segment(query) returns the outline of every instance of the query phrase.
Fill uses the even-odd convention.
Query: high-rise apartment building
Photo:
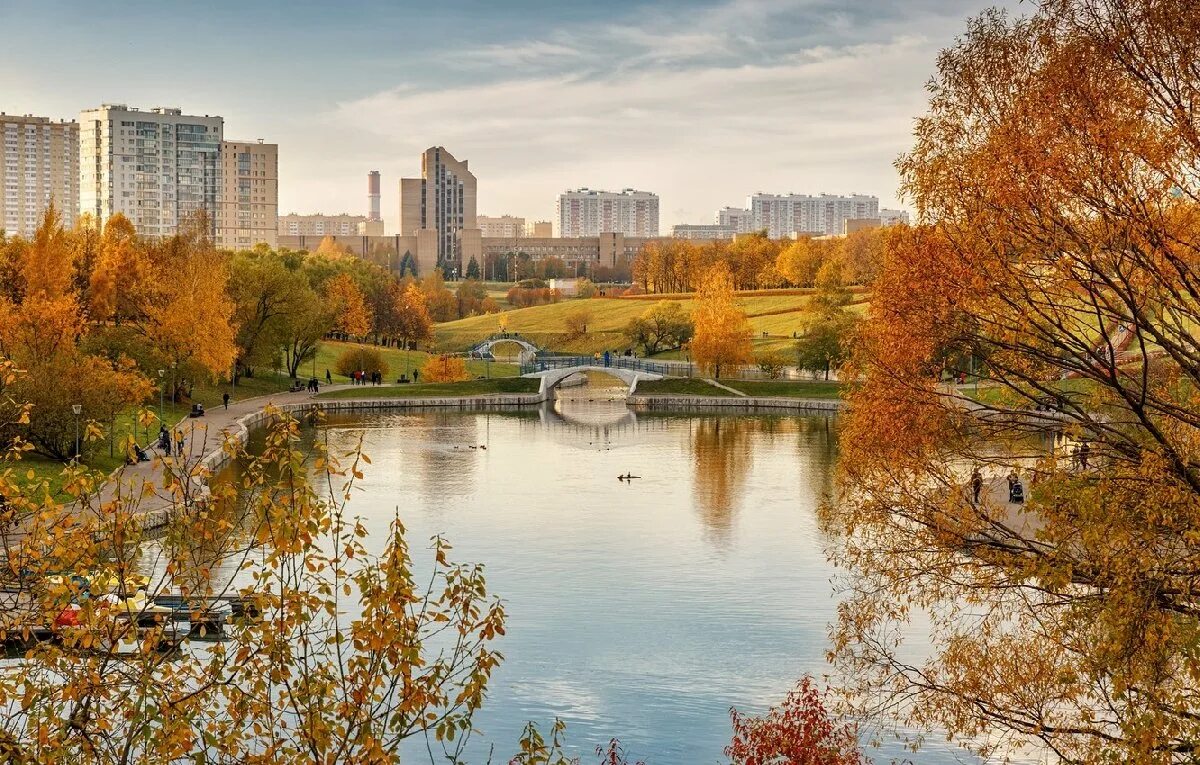
[[[508,215],[498,216],[500,217],[477,215],[477,224],[482,236],[486,238],[518,238],[527,235],[525,218]]]
[[[222,178],[223,121],[222,117],[184,115],[180,109],[158,107],[145,112],[116,103],[81,112],[79,123],[80,212],[91,213],[102,223],[118,211],[128,217],[140,234],[147,236],[171,236],[193,214],[203,211],[209,215],[212,236],[216,237]]]
[[[469,170],[467,160],[459,161],[441,146],[428,148],[422,155],[422,176],[418,178],[405,178],[400,181],[400,236],[417,236],[420,230],[435,231],[437,242],[437,264],[450,271],[463,267],[470,256],[478,257],[479,235],[476,210],[477,180]]]
[[[750,210],[752,214],[754,230],[766,229],[771,238],[789,237],[795,234],[843,234],[847,219],[879,218],[879,201],[877,197],[862,195],[839,196],[823,194],[816,196],[791,194],[787,195],[774,195],[759,193],[750,197]]]
[[[657,237],[659,229],[659,200],[656,194],[626,188],[618,193],[581,188],[577,190],[565,192],[558,197],[559,231],[560,237],[593,237],[603,233],[620,233],[632,237]]]
[[[368,221],[366,217],[346,214],[332,215],[317,214],[303,215],[292,213],[278,217],[278,235],[283,236],[353,236],[359,234],[360,226]]]
[[[79,207],[79,130],[76,122],[54,122],[45,117],[7,115],[0,112],[0,229],[8,234],[31,238],[36,230],[47,207],[52,201],[60,212],[64,226],[73,226]]]
[[[234,250],[247,249],[262,242],[275,247],[278,233],[278,145],[254,141],[223,141],[222,146],[222,180],[219,211],[217,218],[217,242],[220,247]]]
[[[730,228],[737,234],[751,233],[755,230],[753,213],[748,209],[742,208],[726,207],[717,211],[716,220],[717,225]]]

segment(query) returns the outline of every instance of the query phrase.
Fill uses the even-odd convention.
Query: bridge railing
[[[551,370],[585,366],[611,368],[645,372],[662,375],[679,375],[678,371],[671,365],[659,362],[648,361],[640,358],[610,355],[606,356],[539,356],[534,361],[521,365],[520,374],[527,374]]]

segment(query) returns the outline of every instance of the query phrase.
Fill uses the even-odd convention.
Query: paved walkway
[[[747,397],[747,394],[743,392],[730,387],[721,383],[715,379],[709,378],[701,378],[706,382],[715,387],[726,391],[738,397]]]
[[[292,403],[315,400],[314,394],[303,391],[294,393],[280,392],[232,401],[228,407],[219,406],[206,410],[205,416],[197,418],[186,418],[171,428],[172,438],[177,431],[182,431],[184,438],[183,462],[191,471],[210,455],[222,449],[226,433],[240,418],[258,411],[271,403]],[[151,517],[172,507],[174,500],[164,489],[168,472],[180,469],[180,457],[163,455],[155,444],[148,451],[152,459],[133,465],[127,465],[114,472],[99,492],[100,506],[120,497],[137,497],[148,483],[154,491],[144,495],[139,504],[139,511]],[[357,387],[350,383],[321,386],[321,393]]]

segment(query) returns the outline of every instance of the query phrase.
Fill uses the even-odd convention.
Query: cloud
[[[681,210],[691,220],[708,220],[717,207],[738,202],[753,191],[865,191],[891,198],[894,187],[890,163],[906,143],[912,117],[918,109],[926,55],[922,38],[901,37],[887,43],[815,48],[784,57],[772,64],[631,70],[600,76],[587,74],[535,77],[436,90],[401,87],[339,105],[331,119],[340,126],[352,125],[390,153],[413,157],[429,145],[444,145],[460,158],[469,158],[480,181],[481,211],[550,216],[557,193],[568,187],[637,187],[659,192],[665,210]],[[892,78],[909,71],[916,86],[897,89]]]
[[[838,0],[732,0],[701,6],[660,1],[615,19],[546,27],[530,39],[470,46],[444,56],[462,76],[434,85],[417,75],[396,86],[341,103],[319,118],[329,132],[349,133],[362,154],[393,157],[399,174],[416,175],[420,150],[439,144],[467,160],[480,180],[480,212],[552,218],[557,194],[570,187],[645,188],[661,195],[664,233],[672,223],[708,221],[719,206],[739,204],[753,192],[876,193],[886,207],[894,205],[898,180],[891,163],[909,144],[913,119],[925,108],[924,84],[933,70],[935,55],[962,27],[962,19],[989,0],[912,0],[901,7],[861,7]],[[328,194],[314,183],[305,192]]]

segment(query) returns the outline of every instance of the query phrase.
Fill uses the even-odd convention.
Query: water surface
[[[526,721],[537,720],[545,729],[556,714],[567,722],[569,741],[583,754],[617,736],[632,754],[653,764],[720,762],[729,737],[728,708],[760,711],[782,699],[802,674],[824,675],[828,628],[837,608],[814,510],[829,485],[836,452],[836,416],[636,415],[598,388],[578,388],[551,407],[517,413],[401,413],[331,420],[324,426],[335,450],[352,448],[361,436],[372,462],[350,507],[381,540],[394,511],[400,513],[419,563],[422,541],[441,533],[455,545],[455,560],[486,563],[490,589],[507,601],[509,634],[498,645],[506,659],[495,675],[489,701],[479,716],[473,761],[493,743],[497,762],[506,762]],[[934,746],[919,753],[918,763],[958,762],[959,753]],[[882,762],[902,753],[893,747],[873,755]],[[616,476],[631,473],[640,478],[622,483]]]

